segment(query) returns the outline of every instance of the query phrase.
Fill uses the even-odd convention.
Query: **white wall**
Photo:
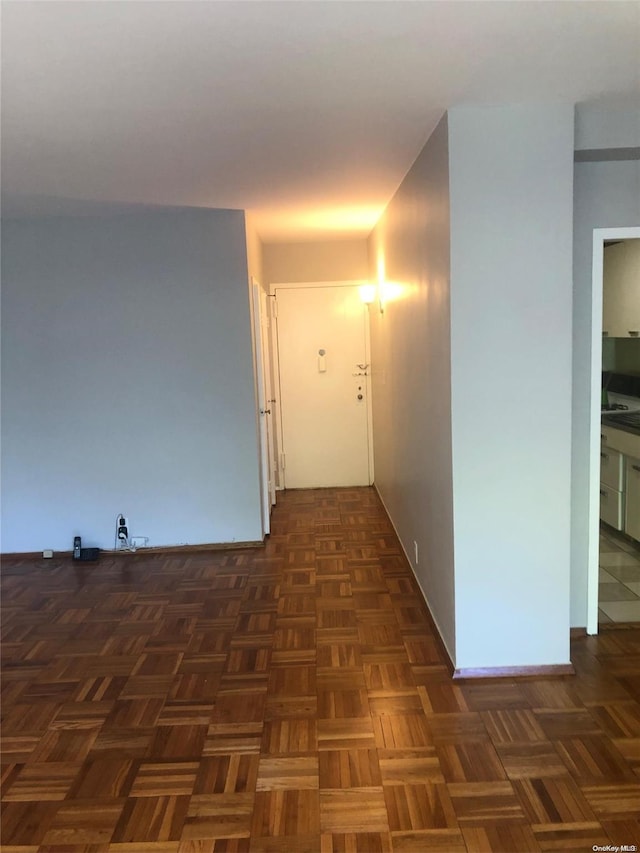
[[[367,248],[366,240],[323,241],[314,243],[282,243],[264,244],[263,265],[266,280],[269,284],[278,283],[291,283],[321,281],[341,281],[366,279],[368,273]]]
[[[265,283],[263,280],[263,245],[255,226],[253,217],[249,213],[245,213],[246,243],[247,241],[247,259],[249,274],[250,277],[254,277],[261,285],[264,289]]]
[[[125,512],[130,518],[131,534],[149,536],[150,545],[244,541],[260,539],[259,487],[244,218],[240,211],[189,211],[80,219],[58,218],[6,223],[3,228],[2,363],[2,551],[70,550],[74,535],[81,534],[85,546],[113,547],[116,513]]]
[[[603,149],[630,149],[640,147],[640,98],[613,101],[584,103],[576,106],[575,113],[575,151]]]
[[[449,112],[451,228],[451,352],[456,629],[456,666],[462,668],[566,664],[569,660],[572,254],[573,106],[512,106],[456,108]]]
[[[369,239],[370,279],[377,280],[379,261],[384,262],[386,278],[394,288],[383,315],[371,305],[372,379],[375,482],[411,561],[440,632],[452,658],[455,654],[451,438],[449,305],[449,213],[447,120],[444,116],[388,206]],[[415,565],[413,540],[418,543],[419,563]]]
[[[640,161],[629,161],[576,163],[575,168],[574,221],[574,296],[573,319],[573,399],[572,472],[572,560],[571,583],[571,626],[582,627],[587,625],[588,500],[590,471],[589,456],[589,431],[591,396],[590,382],[592,329],[591,325],[593,228],[640,226]],[[599,477],[599,471],[593,474]]]

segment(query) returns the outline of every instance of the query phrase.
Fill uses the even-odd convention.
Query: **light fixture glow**
[[[379,310],[382,315],[385,309],[385,295],[386,268],[384,256],[380,250],[377,263],[378,281],[378,290]]]
[[[368,305],[372,304],[376,299],[377,293],[377,286],[374,284],[364,284],[359,287],[359,292],[361,301],[365,304]]]

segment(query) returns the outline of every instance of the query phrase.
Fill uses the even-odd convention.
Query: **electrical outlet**
[[[417,541],[414,540],[413,544],[414,546],[415,564],[417,565],[419,561],[418,549],[418,545]]]
[[[129,525],[128,518],[121,513],[120,512],[116,518],[116,549],[123,549],[128,547],[129,531]]]
[[[49,559],[53,558],[53,550],[49,549],[45,549],[44,551],[43,549],[42,555],[44,559]]]

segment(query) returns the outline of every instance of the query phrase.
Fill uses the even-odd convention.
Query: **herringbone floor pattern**
[[[3,567],[3,632],[2,851],[33,853],[206,853],[210,851],[286,851],[292,853],[511,851],[590,851],[596,845],[640,843],[640,630],[615,630],[573,642],[576,677],[453,683],[413,577],[374,490],[365,488],[290,492],[280,495],[268,544],[259,550],[103,557],[96,565],[75,565],[71,560],[13,561]]]

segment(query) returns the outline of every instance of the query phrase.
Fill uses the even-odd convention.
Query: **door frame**
[[[268,294],[261,286],[259,290],[260,306],[260,314],[262,337],[262,356],[266,402],[268,407],[267,432],[268,465],[269,479],[269,501],[272,508],[276,502],[276,483],[277,471],[275,457],[275,446],[274,427],[276,411],[274,395],[273,393],[271,347],[271,319]]]
[[[616,228],[597,228],[593,230],[592,274],[591,351],[591,362],[589,472],[588,547],[587,586],[587,634],[598,634],[599,529],[600,450],[601,402],[603,297],[603,266],[605,241],[617,239],[633,239],[640,238],[640,227],[620,227]]]
[[[272,489],[274,475],[273,464],[272,441],[270,437],[271,430],[268,419],[271,406],[268,400],[270,396],[269,365],[264,363],[269,350],[265,346],[264,335],[266,327],[263,315],[263,299],[264,291],[255,277],[251,276],[250,283],[253,343],[256,390],[258,446],[260,465],[260,493],[262,528],[263,537],[270,533],[270,522],[271,508],[275,500],[275,489]]]
[[[270,334],[271,338],[272,367],[274,382],[274,386],[277,390],[276,415],[277,469],[277,484],[278,491],[284,489],[284,470],[282,466],[283,431],[281,402],[277,315],[273,307],[275,303],[276,291],[280,289],[300,289],[338,287],[359,287],[370,284],[369,280],[360,279],[356,280],[295,282],[271,283],[269,289],[271,312]],[[374,483],[373,430],[373,425],[371,391],[371,355],[369,305],[366,306],[368,322],[365,323],[365,350],[368,367],[366,380],[367,392],[368,469],[370,485]]]

